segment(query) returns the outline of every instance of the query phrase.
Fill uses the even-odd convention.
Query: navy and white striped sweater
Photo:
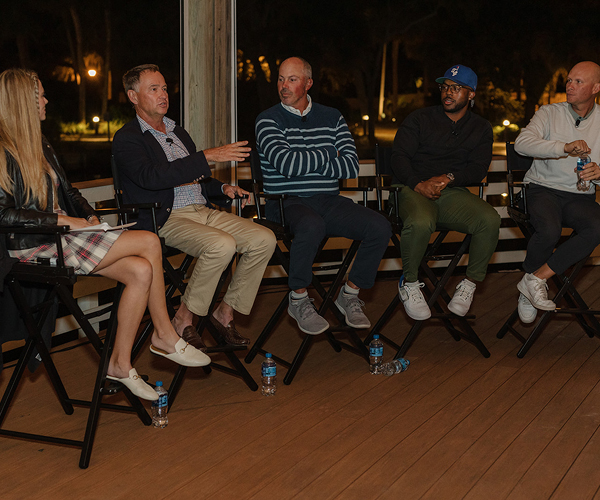
[[[287,194],[306,197],[318,194],[339,194],[339,179],[357,178],[359,169],[359,162],[354,142],[344,118],[336,109],[313,103],[311,111],[302,118],[288,111],[280,103],[263,112],[257,117],[255,127],[258,151],[260,155],[263,174],[263,183],[265,192],[273,194]]]

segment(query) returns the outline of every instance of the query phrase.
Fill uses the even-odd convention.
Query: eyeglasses
[[[469,87],[462,85],[455,84],[451,85],[443,84],[439,84],[438,86],[441,92],[446,92],[458,93],[464,88],[470,91]]]

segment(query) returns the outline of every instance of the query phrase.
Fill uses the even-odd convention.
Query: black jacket
[[[159,229],[167,221],[174,203],[174,187],[200,180],[202,192],[207,201],[207,207],[212,208],[211,202],[223,206],[229,206],[232,200],[222,194],[221,187],[223,183],[211,177],[211,170],[202,151],[196,151],[196,147],[190,136],[182,127],[176,126],[174,132],[189,152],[189,156],[169,162],[161,146],[150,131],[142,132],[137,117],[120,129],[115,135],[112,148],[114,158],[119,174],[124,203],[128,204],[161,202],[161,207],[157,213],[157,224]],[[151,214],[149,210],[141,210],[135,229],[153,230]]]
[[[22,225],[26,226],[43,225],[57,225],[58,215],[53,212],[54,201],[51,177],[47,177],[48,189],[48,202],[45,210],[41,210],[33,199],[26,202],[21,173],[15,159],[5,150],[9,174],[14,182],[13,195],[0,189],[0,225]],[[95,214],[94,210],[76,188],[71,185],[58,161],[55,152],[47,140],[43,136],[43,150],[46,158],[56,173],[60,184],[58,191],[59,205],[69,216],[83,218],[87,218]],[[13,250],[31,248],[53,241],[53,236],[43,235],[20,235],[12,234],[7,238],[6,247]]]
[[[452,121],[445,113],[443,107],[439,105],[416,110],[407,117],[398,129],[394,142],[392,158],[393,184],[405,184],[413,190],[418,183],[439,175],[453,173],[455,177],[452,187],[465,186],[481,182],[486,175],[492,159],[493,134],[491,124],[486,120],[468,110],[463,118],[456,122]]]

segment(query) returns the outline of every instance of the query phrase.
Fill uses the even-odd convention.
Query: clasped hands
[[[441,195],[442,190],[450,183],[450,179],[444,174],[437,176],[433,177],[425,181],[420,182],[415,186],[414,191],[431,200],[437,200]]]
[[[585,158],[591,153],[591,150],[584,140],[578,140],[565,144],[563,151],[569,155],[569,156]],[[583,180],[588,181],[600,179],[600,168],[597,163],[591,162],[583,166],[583,169],[578,171],[576,166],[574,169],[575,172],[578,172],[579,178]]]

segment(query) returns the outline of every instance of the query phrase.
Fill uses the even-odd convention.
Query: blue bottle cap
[[[269,359],[272,358],[272,354],[271,353],[267,353],[266,352],[265,357]]]
[[[163,382],[161,381],[157,381],[155,385],[157,386],[155,387],[161,387],[163,386]]]
[[[373,336],[374,341],[375,339],[379,339],[379,335],[378,334],[376,334],[374,335]]]

